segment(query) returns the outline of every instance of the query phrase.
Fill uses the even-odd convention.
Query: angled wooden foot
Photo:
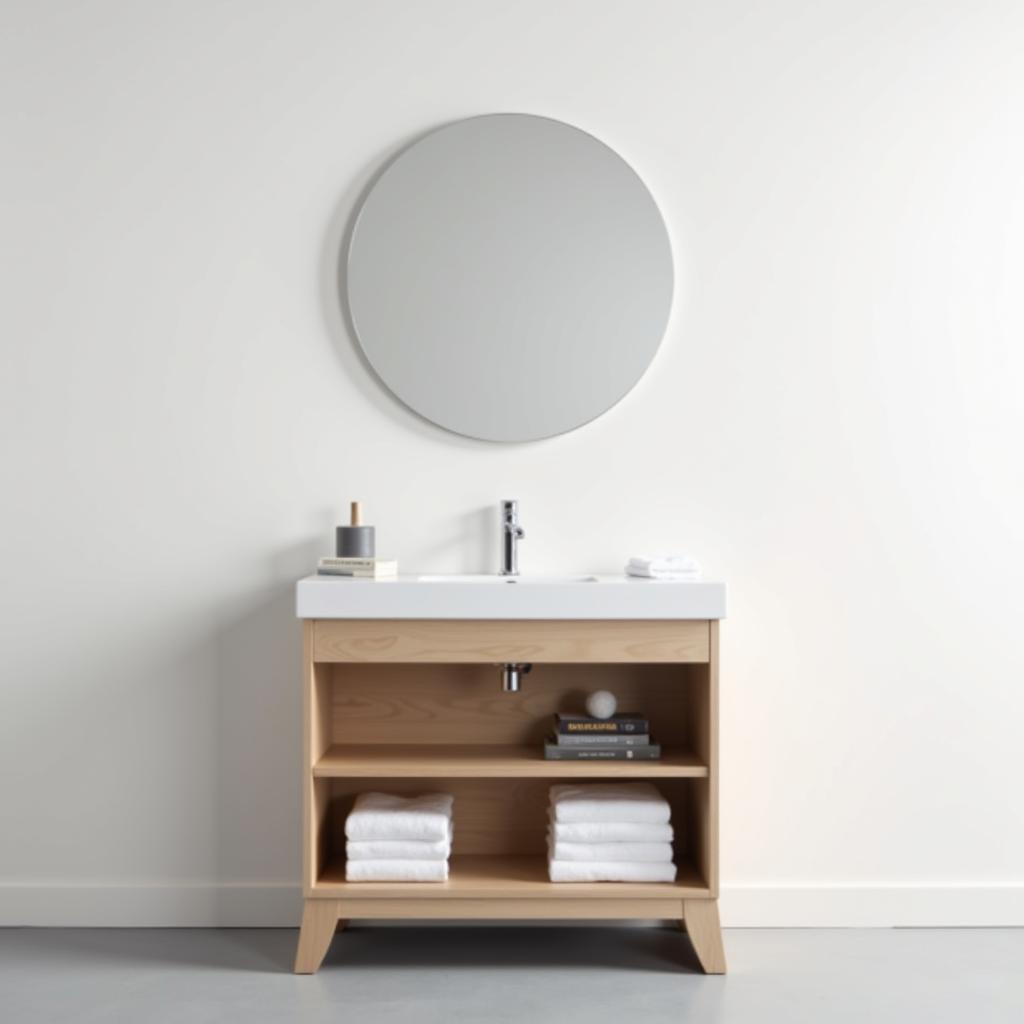
[[[294,970],[298,974],[311,974],[316,972],[322,963],[336,930],[339,926],[344,927],[345,921],[339,921],[339,900],[313,898],[305,900],[303,915]]]
[[[708,974],[724,974],[727,970],[719,918],[717,900],[709,899],[683,900],[684,921],[680,924],[687,932],[704,972]]]

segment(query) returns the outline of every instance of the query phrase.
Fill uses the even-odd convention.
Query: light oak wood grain
[[[726,974],[726,963],[719,918],[717,900],[713,899],[687,899],[683,903],[684,925],[704,972],[710,974]]]
[[[701,758],[710,767],[706,782],[694,789],[698,800],[698,811],[703,841],[698,863],[714,897],[719,896],[719,735],[719,622],[713,620],[710,624],[710,656],[707,684],[700,692],[704,703],[698,708],[697,720],[700,724],[696,748]]]
[[[305,903],[294,969],[296,974],[308,974],[315,973],[321,965],[340,922],[340,903],[333,899],[307,899]]]
[[[303,776],[303,823],[304,832],[303,881],[304,889],[308,891],[319,873],[323,860],[326,843],[326,830],[324,826],[328,808],[329,788],[314,779],[313,768],[328,748],[330,741],[330,719],[331,679],[330,668],[316,663],[313,658],[314,624],[308,621],[303,623]]]
[[[530,662],[553,663],[591,662],[602,663],[670,663],[707,662],[709,655],[709,630],[707,621],[569,621],[333,620],[318,620],[315,625],[314,655],[318,662],[378,662],[455,663]]]
[[[661,759],[656,761],[553,761],[545,759],[539,747],[495,744],[364,744],[350,745],[338,744],[330,747],[313,767],[313,775],[319,778],[422,778],[429,774],[437,778],[499,778],[512,777],[597,779],[652,779],[679,777],[698,778],[707,776],[709,770],[693,754],[668,748],[663,751]]]
[[[349,882],[345,881],[343,857],[329,863],[316,888],[318,894],[330,898],[370,899],[381,898],[403,899],[411,904],[422,899],[446,899],[452,901],[470,897],[511,900],[530,898],[552,900],[650,900],[675,901],[672,917],[682,915],[682,900],[707,896],[708,890],[691,865],[679,865],[677,882],[671,883],[554,883],[549,880],[546,856],[504,856],[452,856],[449,881],[433,883],[373,882]]]
[[[535,745],[538,749],[552,729],[555,712],[582,712],[587,694],[601,688],[616,693],[621,711],[640,711],[650,720],[655,740],[667,746],[693,750],[700,730],[697,687],[706,687],[708,665],[636,665],[536,664],[519,693],[502,693],[498,668],[491,665],[455,664],[340,664],[333,666],[330,733],[334,744],[432,744],[485,743]]]
[[[304,887],[307,901],[295,970],[309,973],[319,967],[336,926],[347,918],[552,919],[683,918],[705,971],[725,971],[718,916],[718,623],[699,622],[330,622],[305,623],[303,674]],[[674,851],[680,874],[677,883],[551,883],[547,877],[546,844],[548,789],[558,778],[652,778],[670,803],[676,836]],[[373,789],[409,794],[444,788],[455,796],[455,838],[449,883],[347,883],[344,878],[344,820],[357,793]],[[620,697],[620,708],[644,712],[666,753],[661,762],[547,762],[540,749],[554,712],[579,710],[587,692],[608,688]],[[535,667],[519,694],[501,693],[495,661],[532,661]]]
[[[543,898],[469,898],[429,897],[412,900],[404,898],[339,899],[340,912],[352,919],[467,920],[579,920],[628,919],[679,920],[681,913],[681,901],[676,899],[624,899],[604,896],[598,900],[591,897],[551,899]]]

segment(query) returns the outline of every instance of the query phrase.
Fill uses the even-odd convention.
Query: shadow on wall
[[[177,591],[152,610],[146,594],[86,620],[91,628],[61,639],[39,664],[36,697],[3,732],[4,756],[33,773],[41,799],[13,808],[14,821],[26,820],[5,839],[3,852],[13,891],[54,884],[54,895],[24,914],[16,908],[11,924],[81,920],[109,901],[88,923],[107,924],[130,919],[154,923],[216,922],[274,925],[298,921],[301,908],[301,630],[294,614],[294,585],[323,550],[323,533],[271,557],[257,584],[230,581],[212,598],[197,587],[191,606]],[[82,903],[56,896],[63,887],[83,890]],[[41,737],[60,736],[42,755]],[[139,907],[118,905],[139,892]]]
[[[293,885],[299,914],[298,887],[301,883],[301,834],[302,798],[300,781],[302,700],[301,681],[301,627],[294,613],[294,581],[309,572],[323,546],[321,539],[312,538],[277,554],[271,561],[269,575],[275,582],[241,614],[220,626],[216,639],[219,692],[217,836],[219,881],[230,889],[232,883]],[[233,907],[225,906],[221,918],[238,919]],[[233,895],[226,890],[223,899],[230,901]]]

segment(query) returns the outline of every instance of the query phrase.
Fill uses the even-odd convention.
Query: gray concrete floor
[[[443,1021],[613,1024],[673,1021],[842,1024],[909,1022],[972,1024],[1024,1021],[1024,929],[900,930],[735,930],[725,932],[731,974],[723,978],[700,975],[685,938],[677,930],[649,928],[423,927],[353,927],[337,937],[319,974],[305,978],[289,974],[297,933],[289,930],[0,929],[0,1020],[5,1024],[28,1022],[123,1022],[192,1024],[244,1020],[249,1024],[281,1021],[384,1024],[432,1024]]]

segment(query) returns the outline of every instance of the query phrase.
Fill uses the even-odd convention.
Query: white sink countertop
[[[439,575],[405,575],[389,580],[371,580],[313,574],[297,582],[296,613],[300,619],[574,619],[581,620],[720,619],[725,617],[725,584],[712,581],[684,582],[635,578],[622,575],[596,575],[574,574],[557,576]]]

